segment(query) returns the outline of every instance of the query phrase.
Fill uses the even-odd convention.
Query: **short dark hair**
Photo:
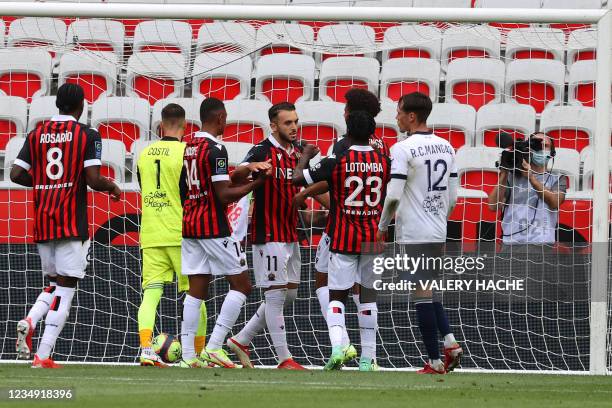
[[[200,119],[202,124],[210,122],[214,117],[218,113],[225,110],[225,106],[223,101],[219,100],[219,99],[211,97],[203,100],[200,106]]]
[[[346,120],[347,128],[347,135],[352,139],[359,142],[367,143],[372,135],[374,134],[376,127],[376,123],[373,116],[368,111],[355,111],[349,113]]]
[[[83,89],[80,85],[72,83],[65,83],[58,88],[56,98],[56,106],[60,112],[65,113],[71,113],[75,111],[80,108],[84,100],[84,93]]]
[[[403,112],[408,113],[415,113],[420,124],[421,123],[426,123],[427,120],[432,110],[432,103],[430,98],[426,95],[422,93],[418,92],[414,92],[409,94],[404,95],[399,99],[398,105]]]
[[[283,102],[273,105],[268,111],[268,116],[270,121],[272,121],[277,118],[278,115],[280,111],[295,111],[296,109],[294,104],[289,102]]]
[[[352,88],[345,93],[346,104],[346,109],[348,113],[356,111],[367,111],[372,117],[376,117],[380,113],[381,109],[380,102],[376,95],[366,89],[356,88]]]
[[[161,114],[162,122],[171,124],[175,125],[180,121],[184,120],[186,115],[185,111],[183,107],[179,105],[174,103],[170,103],[163,108]]]

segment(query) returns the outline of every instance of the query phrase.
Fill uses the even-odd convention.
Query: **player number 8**
[[[61,149],[57,147],[52,147],[47,152],[47,159],[48,163],[46,167],[46,174],[48,178],[52,180],[56,180],[60,179],[63,175],[64,171],[63,165],[61,161],[63,156],[63,153]],[[54,168],[57,168],[57,171],[54,171]]]

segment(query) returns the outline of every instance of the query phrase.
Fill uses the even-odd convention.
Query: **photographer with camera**
[[[488,206],[493,212],[501,209],[502,225],[502,237],[504,246],[510,244],[554,244],[556,240],[555,236],[559,207],[564,202],[567,186],[566,177],[552,172],[548,165],[551,160],[554,166],[555,147],[552,139],[542,133],[535,133],[523,141],[515,141],[509,134],[501,134],[498,143],[500,147],[504,148],[498,166],[500,170],[499,183],[488,196]]]

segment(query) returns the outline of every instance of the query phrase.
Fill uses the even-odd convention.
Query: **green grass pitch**
[[[347,407],[492,407],[578,407],[591,408],[612,406],[612,383],[609,377],[525,374],[478,374],[457,372],[444,376],[424,376],[409,372],[390,372],[360,373],[355,371],[327,372],[316,370],[305,372],[291,372],[268,369],[249,370],[156,368],[129,366],[115,367],[111,366],[71,365],[59,370],[34,369],[22,364],[1,364],[0,369],[0,388],[4,390],[18,388],[33,388],[46,389],[72,387],[75,393],[75,401],[7,401],[5,396],[0,403],[2,407],[65,407],[110,408],[119,407],[174,408],[191,406],[210,407],[261,407],[265,408],[290,407],[342,408]]]

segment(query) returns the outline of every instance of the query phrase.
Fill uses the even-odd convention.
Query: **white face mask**
[[[545,166],[550,158],[550,151],[546,149],[541,150],[533,152],[531,155],[531,160],[533,164],[540,166]]]

